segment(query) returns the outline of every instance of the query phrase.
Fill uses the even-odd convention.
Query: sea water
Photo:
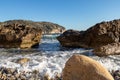
[[[88,56],[98,61],[99,62],[104,66],[110,71],[112,70],[116,70],[120,69],[120,57],[119,55],[104,57],[100,57],[96,56],[92,53],[92,49],[76,48],[70,48],[62,47],[59,42],[58,42],[56,38],[59,35],[43,35],[41,42],[37,48],[25,49],[14,48],[8,49],[1,48],[0,51],[0,67],[13,68],[17,69],[19,73],[20,72],[31,72],[35,70],[39,71],[40,76],[48,75],[50,78],[54,78],[56,75],[57,74],[61,74],[67,60],[74,54],[80,54]],[[15,62],[18,58],[19,59],[22,58],[28,58],[31,60],[23,65],[20,64]]]

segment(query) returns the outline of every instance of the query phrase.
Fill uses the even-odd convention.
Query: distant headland
[[[9,21],[0,22],[0,25],[13,25],[11,24],[24,25],[34,27],[38,27],[42,30],[42,34],[52,34],[61,33],[65,31],[65,27],[62,26],[58,24],[50,22],[44,22],[46,21],[41,22],[37,22],[29,20],[7,20]]]

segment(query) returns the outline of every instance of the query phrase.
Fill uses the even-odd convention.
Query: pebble
[[[48,75],[42,76],[40,76],[39,71],[35,70],[32,72],[28,72],[24,73],[26,72],[22,72],[19,74],[17,70],[17,69],[8,68],[2,67],[0,69],[0,80],[62,80],[62,78],[60,74],[57,74],[55,78],[54,79],[50,79]],[[112,71],[111,73],[114,78],[114,80],[120,80],[120,70],[115,70],[117,71]]]
[[[117,71],[112,71],[111,73],[115,80],[120,80],[120,70],[115,70]]]
[[[0,69],[0,80],[42,80],[41,75],[40,77],[39,71],[35,70],[32,72],[27,72],[25,73],[24,71],[20,73],[18,73],[17,69],[8,68],[2,67]],[[47,80],[47,79],[46,78],[46,80]],[[48,80],[49,80],[49,79],[48,78]]]

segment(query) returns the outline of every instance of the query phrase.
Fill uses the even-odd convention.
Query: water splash
[[[0,51],[0,67],[15,68],[20,72],[24,72],[23,71],[27,72],[31,72],[35,70],[39,71],[40,75],[40,76],[49,75],[50,78],[52,78],[57,74],[58,74],[62,73],[62,69],[63,69],[66,62],[73,54],[81,54],[89,56],[96,60],[106,67],[109,70],[115,70],[120,69],[120,56],[114,56],[102,57],[98,57],[92,54],[94,53],[90,52],[93,50],[88,50],[81,48],[69,48],[61,47],[59,43],[54,36],[54,39],[51,34],[51,37],[49,34],[49,39],[47,36],[42,39],[42,43],[40,44],[38,48],[27,49],[25,50],[21,49],[17,48],[19,49],[14,48],[8,49],[1,48]],[[15,62],[14,60],[16,60],[20,58],[28,58],[31,60],[23,65],[20,64]]]

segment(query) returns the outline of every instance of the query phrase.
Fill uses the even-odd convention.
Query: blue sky
[[[103,21],[107,21],[115,19],[119,19],[120,17],[120,0],[0,0],[0,19],[1,23],[3,21],[17,19],[21,19],[37,21],[47,21],[57,23],[61,25],[66,27],[68,29],[84,30],[94,25],[99,22]]]

